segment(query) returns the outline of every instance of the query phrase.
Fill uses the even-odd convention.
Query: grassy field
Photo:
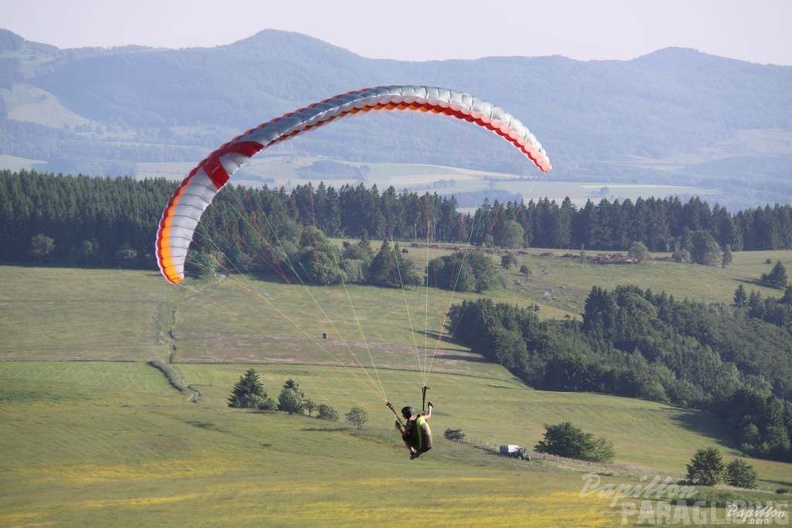
[[[56,128],[60,128],[91,124],[91,121],[67,109],[54,95],[44,90],[27,85],[15,84],[10,89],[4,88],[0,89],[0,98],[4,99],[8,109],[8,118],[12,120],[30,122]]]
[[[509,526],[550,523],[560,518],[583,526],[614,525],[619,514],[596,497],[578,499],[581,474],[528,467],[478,450],[440,441],[434,453],[410,465],[386,414],[373,412],[372,424],[361,432],[311,418],[231,411],[222,405],[227,387],[220,386],[237,376],[236,368],[187,367],[206,390],[206,400],[195,406],[174,393],[154,369],[141,364],[12,362],[1,365],[0,382],[3,405],[0,469],[0,525],[139,526],[167,525],[320,526],[332,523],[347,526],[396,525],[421,504],[429,509],[422,518],[431,525]],[[309,376],[300,376],[308,387],[319,390]],[[207,386],[211,378],[221,383],[210,391]]]
[[[397,525],[417,514],[430,526],[621,526],[622,510],[607,497],[580,494],[587,473],[597,471],[608,484],[637,484],[643,476],[683,476],[686,463],[698,447],[720,446],[727,461],[738,456],[724,441],[729,435],[712,415],[636,400],[601,395],[532,391],[500,367],[486,363],[454,344],[437,338],[451,294],[418,288],[405,292],[367,288],[309,288],[233,277],[214,283],[189,282],[185,287],[169,286],[154,272],[0,267],[0,490],[0,525],[119,526],[327,526]],[[581,265],[559,257],[522,256],[534,272],[525,292],[511,287],[496,294],[500,299],[522,303],[543,302],[541,313],[575,313],[576,296],[592,287],[633,281],[674,292],[695,292],[698,281],[710,282],[701,292],[706,300],[728,300],[737,284],[751,281],[768,268],[766,257],[792,266],[791,253],[736,254],[733,266],[724,270],[659,262],[638,266]],[[225,401],[235,381],[249,367],[256,368],[269,395],[275,397],[286,378],[296,379],[309,398],[346,412],[352,405],[365,408],[372,419],[362,431],[313,418],[227,409]],[[544,424],[566,421],[613,440],[617,454],[614,464],[604,466],[546,459],[526,463],[495,456],[484,447],[513,442],[531,447],[541,438]],[[423,382],[436,406],[432,420],[437,446],[429,455],[410,462],[383,403],[418,405]],[[751,459],[766,490],[792,486],[790,465]],[[171,387],[162,373],[145,362],[170,358],[178,375],[202,394],[196,404]],[[445,428],[462,428],[470,442],[458,445],[441,438]],[[753,492],[753,500],[779,500],[773,493]],[[545,300],[542,291],[564,292]]]
[[[667,260],[654,260],[641,264],[631,265],[580,263],[578,251],[549,251],[532,249],[527,251],[527,255],[518,257],[518,265],[509,273],[508,288],[499,293],[505,299],[529,298],[567,312],[571,315],[582,313],[585,299],[593,286],[611,289],[620,284],[638,284],[644,289],[652,289],[655,293],[664,291],[678,299],[686,298],[706,302],[731,303],[736,289],[742,284],[746,291],[756,290],[764,297],[771,296],[780,297],[782,292],[761,286],[758,281],[763,273],[768,273],[777,260],[781,261],[787,269],[792,269],[792,251],[735,252],[732,264],[725,268],[675,263]],[[532,271],[527,279],[517,271],[522,264],[527,264]],[[593,251],[586,251],[587,258],[591,260],[600,253]],[[664,257],[668,255],[652,255],[656,257]]]
[[[311,183],[315,186],[322,182],[337,189],[345,185],[356,186],[362,182],[367,188],[376,184],[381,191],[393,186],[397,191],[405,189],[420,193],[429,192],[450,196],[455,194],[488,191],[505,191],[520,196],[525,200],[548,198],[560,204],[567,196],[577,206],[582,207],[588,199],[596,203],[602,199],[619,200],[653,197],[661,198],[671,195],[700,195],[714,192],[710,189],[660,184],[643,184],[547,180],[541,180],[510,174],[434,165],[401,163],[338,162],[352,168],[366,167],[365,177],[345,177],[305,172],[313,163],[323,159],[276,153],[268,153],[251,160],[234,178],[234,184],[256,187],[266,184],[271,188],[283,187],[290,189],[296,186]],[[163,177],[176,180],[182,180],[197,162],[137,163],[137,178]]]
[[[5,362],[0,370],[3,431],[0,462],[0,525],[53,524],[69,526],[232,525],[322,526],[332,523],[344,526],[397,525],[417,505],[427,507],[423,519],[432,526],[618,526],[622,511],[598,495],[579,497],[586,474],[598,470],[610,475],[604,482],[637,484],[640,475],[679,475],[694,448],[712,444],[717,427],[705,416],[629,399],[531,391],[512,382],[443,374],[433,378],[432,387],[438,406],[432,422],[437,433],[447,427],[463,427],[474,440],[532,443],[539,437],[542,421],[569,419],[594,432],[612,437],[620,454],[617,464],[607,467],[545,461],[517,462],[438,438],[436,449],[418,461],[409,462],[381,405],[360,389],[347,368],[335,373],[319,367],[258,366],[265,386],[275,390],[286,376],[294,376],[310,396],[343,408],[354,403],[368,409],[373,419],[363,431],[304,417],[234,411],[223,406],[229,388],[247,365],[180,365],[180,372],[193,379],[204,395],[197,406],[171,391],[158,371],[139,363],[74,362]],[[418,396],[411,374],[388,370],[382,381],[397,397]],[[783,463],[757,465],[764,478],[776,482],[789,481]]]

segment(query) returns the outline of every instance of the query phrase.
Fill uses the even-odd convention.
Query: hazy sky
[[[170,48],[201,47],[229,44],[270,27],[309,35],[366,57],[406,60],[427,60],[511,55],[526,56],[561,55],[581,60],[598,59],[629,59],[669,46],[693,48],[706,53],[754,62],[792,66],[792,0],[476,0],[381,1],[341,0],[139,0],[120,2],[109,0],[0,0],[0,27],[16,32],[26,39],[55,45],[62,48],[135,44]]]

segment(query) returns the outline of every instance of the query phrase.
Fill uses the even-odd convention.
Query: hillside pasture
[[[143,361],[161,356],[163,348],[163,324],[167,323],[169,303],[177,301],[183,292],[163,288],[162,279],[155,272],[37,268],[5,266],[0,269],[2,287],[0,291],[0,359],[33,360],[74,360]]]
[[[413,508],[397,498],[417,486],[417,498],[433,505],[425,521],[430,525],[505,526],[573,525],[578,526],[619,526],[621,509],[610,505],[610,498],[579,495],[588,473],[601,472],[605,483],[638,483],[642,476],[679,476],[694,448],[712,444],[717,427],[702,413],[687,413],[657,404],[607,396],[532,391],[513,381],[444,374],[432,375],[430,395],[437,405],[432,421],[437,446],[417,461],[409,461],[388,413],[355,378],[354,369],[307,366],[255,365],[267,390],[275,392],[286,377],[294,377],[311,398],[337,406],[343,414],[351,404],[366,407],[372,419],[363,430],[313,418],[234,410],[224,406],[231,385],[249,365],[178,365],[179,371],[203,392],[198,404],[191,403],[170,388],[157,370],[140,363],[75,362],[5,362],[0,365],[0,424],[7,433],[0,440],[0,483],[6,491],[0,498],[0,525],[55,523],[67,526],[93,524],[127,526],[156,524],[209,525],[225,524],[297,526],[394,524]],[[538,459],[524,462],[499,457],[482,448],[508,441],[530,446],[540,437],[543,422],[571,421],[615,441],[619,455],[613,466]],[[388,371],[380,373],[396,404],[416,401],[419,394],[414,372]],[[784,463],[756,463],[766,487],[789,481]],[[471,443],[457,444],[443,440],[440,433],[447,427],[463,428]]]
[[[398,500],[405,491],[431,505],[425,520],[429,525],[504,526],[620,526],[622,511],[607,498],[579,495],[587,473],[597,472],[614,485],[660,476],[681,477],[692,454],[700,447],[719,446],[728,461],[738,456],[720,422],[712,415],[639,400],[595,394],[536,391],[525,386],[503,369],[446,340],[436,340],[451,292],[353,287],[304,287],[234,276],[218,281],[188,281],[186,286],[170,286],[155,272],[2,267],[0,389],[0,481],[0,526],[53,523],[65,526],[213,525],[346,526],[394,525],[413,512],[413,504]],[[309,399],[336,407],[343,416],[353,405],[365,408],[371,419],[363,430],[314,418],[230,409],[225,403],[232,386],[248,368],[256,369],[269,395],[276,398],[285,379],[294,378]],[[610,466],[544,458],[523,462],[496,456],[491,451],[502,442],[534,447],[546,425],[568,420],[587,431],[614,441],[617,459]],[[437,447],[417,461],[409,460],[384,403],[419,406],[423,384],[436,407],[431,421]],[[792,486],[788,464],[752,459],[763,490],[750,497],[780,501],[773,489]],[[170,386],[163,373],[145,363],[150,359],[171,360],[177,375],[202,394],[196,403]],[[781,252],[735,260],[733,280],[743,280],[765,266],[763,258],[790,258]],[[320,344],[341,355],[342,334],[364,361],[334,361]],[[446,428],[462,428],[468,441],[457,445],[441,437]],[[440,345],[433,363],[422,356],[424,335]],[[687,274],[694,266],[677,265],[677,288],[685,288]],[[532,302],[528,296],[506,289],[497,294],[521,303]],[[403,313],[404,300],[411,308],[412,325]],[[557,281],[547,271],[535,280]],[[634,267],[634,274],[652,269],[647,265]],[[709,268],[720,283],[722,270]],[[577,275],[593,282],[596,273]],[[713,285],[710,293],[732,288]],[[613,266],[614,274],[631,266]]]
[[[415,490],[417,500],[432,502],[425,521],[432,525],[512,526],[519,524],[544,524],[558,518],[591,526],[613,525],[619,514],[598,497],[577,498],[582,479],[577,473],[560,473],[549,479],[546,470],[529,471],[527,466],[438,439],[437,457],[427,455],[412,466],[385,413],[376,413],[372,425],[361,431],[305,417],[254,413],[228,409],[208,391],[206,403],[189,404],[171,390],[155,369],[140,364],[5,362],[0,369],[0,393],[3,407],[0,467],[0,525],[56,523],[63,526],[106,525],[237,525],[320,526],[331,523],[349,526],[392,525],[412,512],[413,504],[398,499],[407,490]],[[214,366],[195,367],[198,380],[214,376]],[[235,373],[228,368],[217,379],[233,379]]]
[[[61,103],[55,95],[43,89],[23,84],[14,84],[9,88],[0,88],[0,96],[4,99],[7,109],[8,118],[17,121],[28,122],[54,128],[65,128],[96,124],[95,122],[73,112]]]
[[[643,289],[650,289],[656,293],[665,292],[679,300],[686,299],[709,303],[732,303],[735,291],[741,284],[747,292],[758,291],[763,297],[783,295],[783,291],[764,287],[758,282],[761,275],[770,271],[775,262],[780,260],[788,270],[792,270],[792,251],[733,252],[733,263],[725,268],[672,262],[669,254],[655,253],[650,260],[642,264],[596,263],[597,256],[617,254],[624,258],[625,252],[585,251],[586,263],[580,263],[580,250],[551,250],[529,249],[516,253],[517,263],[504,277],[505,288],[487,295],[510,303],[523,304],[528,300],[557,309],[563,314],[577,317],[584,311],[584,302],[592,287],[596,286],[611,290],[619,285],[638,285]],[[519,272],[521,265],[527,265],[532,272],[527,276]],[[556,312],[550,317],[561,318]]]

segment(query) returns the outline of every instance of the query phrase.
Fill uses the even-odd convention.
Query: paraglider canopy
[[[443,88],[424,86],[384,86],[354,91],[335,96],[284,115],[262,124],[233,139],[216,150],[194,168],[173,194],[164,211],[159,224],[156,241],[157,261],[162,274],[169,282],[176,283],[183,281],[185,259],[195,231],[203,212],[230,177],[256,153],[272,145],[331,122],[339,118],[374,110],[414,110],[446,115],[474,123],[498,134],[519,149],[542,171],[550,171],[552,167],[548,156],[534,135],[517,119],[500,108],[472,95]]]

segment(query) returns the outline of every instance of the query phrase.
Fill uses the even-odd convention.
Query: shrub
[[[335,408],[329,405],[325,404],[320,404],[318,408],[318,418],[321,419],[331,421],[338,421],[339,417],[339,411]]]
[[[461,429],[453,429],[447,428],[444,433],[444,437],[448,440],[452,441],[459,442],[463,441],[466,435]]]
[[[508,253],[501,256],[501,266],[506,269],[509,269],[517,265],[517,259],[512,253]]]
[[[345,416],[347,421],[358,429],[362,429],[365,423],[367,423],[369,419],[368,413],[363,409],[359,407],[353,407]]]

